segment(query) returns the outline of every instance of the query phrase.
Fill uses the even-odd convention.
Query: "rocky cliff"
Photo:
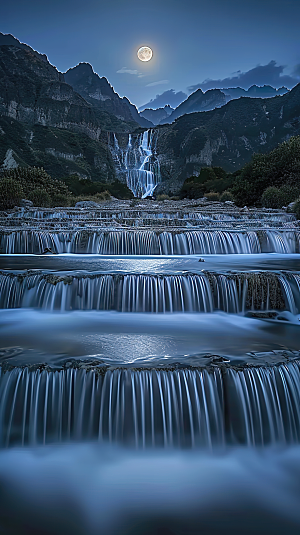
[[[104,110],[115,116],[122,121],[130,122],[135,121],[141,126],[147,128],[153,126],[153,123],[140,116],[136,107],[125,97],[121,98],[114,90],[105,77],[101,77],[93,71],[92,65],[86,63],[81,63],[75,67],[68,70],[64,75],[65,81],[88,102],[95,108],[100,110]]]
[[[82,64],[68,71],[65,76],[49,63],[47,57],[20,43],[13,37],[0,35],[0,169],[9,169],[19,165],[42,166],[56,179],[73,173],[104,182],[114,181],[116,175],[114,162],[108,146],[109,132],[122,133],[128,145],[128,134],[141,132],[141,126],[131,118],[138,112],[125,97],[121,99],[115,92],[106,79],[96,75],[89,64]],[[162,180],[161,191],[178,192],[186,177],[197,174],[203,166],[222,166],[226,171],[233,172],[249,161],[254,152],[267,152],[293,135],[300,134],[300,84],[284,95],[271,98],[240,98],[224,104],[225,95],[220,90],[196,91],[170,115],[172,123],[156,127],[154,153],[159,162]],[[221,106],[209,111],[204,110],[217,105]],[[175,114],[183,115],[176,119]],[[201,113],[194,111],[201,109]]]
[[[0,167],[9,168],[19,165],[42,165],[53,176],[59,177],[73,172],[96,179],[109,180],[114,178],[114,169],[110,153],[108,149],[105,131],[128,132],[140,128],[128,111],[128,121],[105,110],[100,109],[87,101],[66,82],[63,74],[50,64],[46,56],[38,53],[12,36],[0,34]]]
[[[187,176],[198,175],[201,168],[205,166],[220,166],[229,172],[234,172],[250,160],[253,153],[268,152],[277,146],[281,142],[288,139],[292,136],[300,134],[300,83],[286,95],[262,99],[241,98],[237,100],[232,100],[222,107],[208,112],[187,114],[177,119],[173,124],[157,127],[158,132],[156,150],[159,161],[163,183],[160,187],[161,191],[177,192]]]

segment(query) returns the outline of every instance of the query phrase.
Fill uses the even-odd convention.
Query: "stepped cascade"
[[[109,274],[88,274],[40,273],[36,271],[22,272],[0,271],[0,308],[31,307],[52,310],[116,310],[126,312],[211,312],[218,310],[234,313],[244,313],[248,310],[287,310],[294,314],[300,313],[300,273],[268,273],[261,272],[225,274],[211,273],[176,275],[131,275]]]
[[[128,134],[128,139],[124,141],[124,136],[121,136],[121,145],[118,140],[116,134],[111,134],[109,138],[109,145],[116,168],[117,174],[122,177],[125,177],[127,185],[133,193],[135,197],[146,198],[153,195],[156,187],[161,180],[160,173],[159,163],[155,155],[155,150],[156,136],[153,130],[146,130],[142,133],[137,135]]]
[[[172,517],[177,525],[167,533],[198,533],[208,506],[215,510],[219,494],[221,506],[232,496],[230,519],[234,519],[238,502],[243,515],[251,503],[251,520],[255,503],[268,512],[275,491],[276,514],[287,487],[295,495],[300,442],[300,230],[294,215],[284,210],[238,208],[231,203],[199,201],[157,201],[142,198],[129,201],[104,201],[97,209],[59,208],[19,208],[0,213],[0,486],[8,481],[11,489],[17,481],[13,512],[7,514],[7,502],[0,503],[0,516],[20,518],[15,512],[16,503],[29,503],[28,524],[32,532],[41,533],[41,524],[49,526],[49,533],[77,533],[81,535],[123,532],[124,503],[127,511],[145,494],[142,511],[147,532],[153,533],[148,517],[149,504],[158,496],[153,517],[172,502]],[[152,134],[145,132],[136,136],[119,135],[111,140],[112,153],[125,179],[137,197],[151,196],[159,179]],[[81,526],[70,525],[69,500],[74,518],[76,502],[89,504]],[[179,529],[173,503],[183,508],[183,527]],[[40,515],[36,529],[31,528],[38,502]],[[135,512],[130,521],[136,533],[140,533]],[[123,523],[118,527],[111,522],[117,511]],[[113,514],[106,508],[110,492]],[[285,530],[275,517],[278,534]],[[191,503],[195,503],[195,511],[190,514]],[[127,495],[118,499],[120,491]]]
[[[111,2],[91,2],[79,10],[61,1],[58,11],[49,2],[38,9],[18,9],[18,1],[6,5],[1,18],[16,29],[20,12],[24,39],[30,38],[32,27],[39,52],[9,33],[0,36],[0,535],[292,535],[300,535],[300,82],[299,63],[287,73],[275,60],[248,66],[247,45],[256,56],[270,42],[277,48],[288,20],[289,35],[280,51],[281,60],[299,35],[300,1],[278,2],[275,7],[244,2],[240,9],[223,2],[191,3],[132,2],[117,7]],[[207,62],[202,60],[203,80],[199,87],[192,65],[199,65],[205,32],[210,36],[208,57],[217,55],[223,66],[220,75],[207,78]],[[61,34],[69,49],[63,55],[65,73],[50,63],[42,44],[52,39],[52,56],[61,50]],[[233,22],[253,39],[242,39],[241,32],[231,31],[225,47],[220,25],[228,31]],[[65,62],[71,51],[81,50],[79,64],[70,68]],[[280,79],[285,86],[275,90],[269,83]],[[233,59],[243,62],[231,77]],[[93,44],[95,52],[84,58],[82,52]],[[253,85],[246,91],[241,87],[251,78]],[[99,59],[94,65],[87,63],[93,56]]]
[[[2,447],[87,440],[126,444],[132,447],[213,448],[239,444],[257,446],[300,442],[300,407],[299,342],[300,296],[299,227],[293,215],[284,211],[239,209],[231,204],[210,203],[205,201],[159,202],[141,200],[105,202],[98,210],[72,209],[21,209],[2,214],[0,269],[0,326],[4,345],[0,350],[0,439]],[[136,139],[129,138],[126,151],[119,151],[120,162],[129,170],[128,176],[136,195],[145,196],[156,186],[150,163],[151,133],[145,132]]]
[[[133,372],[129,370],[108,371],[103,375],[83,370],[69,370],[57,372],[31,371],[16,368],[10,373],[6,372],[1,380],[1,398],[0,415],[2,430],[1,440],[3,445],[44,443],[75,439],[92,439],[127,442],[137,447],[156,446],[218,446],[228,443],[243,443],[251,445],[275,444],[279,442],[298,442],[300,438],[300,417],[299,362],[271,368],[251,369],[238,371],[228,370],[222,373],[217,369],[209,373],[205,370],[145,371]]]

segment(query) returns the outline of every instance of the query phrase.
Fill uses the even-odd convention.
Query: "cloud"
[[[139,71],[135,69],[134,70],[128,69],[126,67],[122,67],[124,68],[118,70],[117,73],[124,74],[139,75],[140,78],[142,76],[140,72],[139,74]]]
[[[146,108],[150,108],[155,109],[163,107],[169,104],[171,107],[175,108],[182,102],[187,98],[187,94],[181,91],[176,93],[174,89],[169,89],[171,90],[167,90],[161,94],[156,95],[155,99],[152,99],[147,103],[139,108],[139,112]]]
[[[297,64],[294,68],[292,74],[294,76],[299,78],[299,82],[300,80],[300,64]]]
[[[282,74],[286,66],[281,65],[277,65],[276,61],[272,60],[267,65],[259,65],[245,72],[237,71],[233,76],[218,80],[208,79],[205,80],[201,83],[187,87],[191,93],[200,88],[204,90],[219,88],[237,87],[238,86],[247,89],[253,85],[270,85],[273,87],[278,88],[284,86],[291,88],[300,82],[300,65],[297,65],[291,75]]]
[[[162,81],[153,82],[146,85],[146,87],[153,87],[159,85],[161,85],[169,83],[169,80],[160,80]]]

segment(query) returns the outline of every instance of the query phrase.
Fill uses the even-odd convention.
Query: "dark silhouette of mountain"
[[[64,75],[65,81],[72,86],[74,90],[78,93],[88,102],[98,109],[107,111],[123,121],[135,121],[141,126],[147,128],[153,126],[153,123],[140,116],[136,107],[125,97],[121,98],[114,90],[105,77],[101,77],[93,71],[92,65],[86,63],[81,63],[75,67],[68,70]]]
[[[280,143],[288,139],[292,136],[300,134],[300,83],[284,95],[271,98],[240,98],[236,100],[232,100],[222,107],[207,112],[186,114],[180,117],[171,125],[157,126],[158,134],[156,149],[164,184],[159,188],[163,191],[177,192],[187,176],[198,175],[201,168],[207,166],[221,166],[228,172],[233,172],[239,169],[250,160],[253,153],[262,153],[270,151]]]
[[[169,117],[161,120],[159,124],[171,124],[174,120],[183,115],[186,114],[203,111],[207,111],[223,106],[226,102],[226,98],[224,94],[219,89],[209,90],[204,94],[200,88],[193,93],[173,111]]]
[[[273,88],[272,86],[267,85],[261,86],[253,85],[247,90],[240,87],[230,88],[224,88],[220,90],[228,97],[228,100],[235,99],[239,98],[243,96],[247,96],[253,98],[271,98],[275,96],[280,96],[285,94],[289,91],[286,87],[282,87],[278,89]]]
[[[156,109],[166,107],[164,106],[169,105],[175,109],[175,108],[187,98],[187,94],[181,91],[175,92],[173,88],[165,91],[161,94],[156,95],[155,99],[152,99],[147,103],[139,107],[139,112],[140,112],[146,109]]]
[[[140,116],[141,116],[150,121],[155,125],[159,124],[161,121],[167,118],[171,115],[174,110],[171,106],[167,105],[166,106],[162,108],[152,109],[147,108],[141,112],[140,111]]]

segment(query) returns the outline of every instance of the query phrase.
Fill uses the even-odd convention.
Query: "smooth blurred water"
[[[174,314],[157,315],[145,313],[120,313],[112,311],[76,311],[63,314],[38,311],[31,309],[0,310],[0,334],[2,347],[21,347],[19,356],[10,358],[12,363],[23,363],[42,362],[55,363],[58,358],[81,358],[90,357],[115,364],[128,364],[146,361],[153,366],[163,362],[174,362],[189,363],[188,358],[198,354],[201,363],[201,354],[216,354],[227,357],[233,362],[247,362],[251,357],[250,352],[265,352],[288,349],[299,350],[299,322],[297,318],[286,312],[280,317],[295,321],[273,320],[263,320],[222,313]],[[5,353],[3,358],[8,359]]]
[[[108,227],[99,229],[99,218],[92,216],[90,229],[77,224],[77,213],[62,228],[51,226],[14,226],[2,235],[2,250],[42,252],[45,246],[74,254],[0,254],[2,293],[0,315],[0,425],[1,445],[9,449],[0,449],[0,535],[225,535],[298,535],[300,531],[300,406],[299,355],[300,345],[299,282],[300,262],[298,225],[287,214],[271,215],[252,226],[243,220],[240,227],[233,227],[234,214],[210,214],[210,223],[219,222],[213,229],[176,230],[174,214],[165,212],[161,226],[151,229],[150,214],[106,214]],[[145,188],[154,183],[146,166],[143,174]],[[195,291],[204,280],[201,302],[194,303]],[[208,215],[191,212],[188,218],[206,222]],[[98,289],[103,281],[108,285],[114,301]],[[130,227],[126,230],[114,223],[115,218]],[[173,232],[165,222],[174,219]],[[122,305],[118,308],[119,291],[123,295]],[[79,219],[91,217],[84,211]],[[42,447],[28,445],[43,443]]]
[[[212,454],[206,451],[188,453],[168,450],[162,451],[133,451],[110,447],[100,447],[92,444],[77,444],[36,448],[13,449],[0,452],[0,487],[1,491],[0,510],[1,526],[3,535],[67,535],[97,535],[101,533],[108,535],[255,535],[298,535],[300,531],[300,446],[282,450],[271,449],[231,448]]]

